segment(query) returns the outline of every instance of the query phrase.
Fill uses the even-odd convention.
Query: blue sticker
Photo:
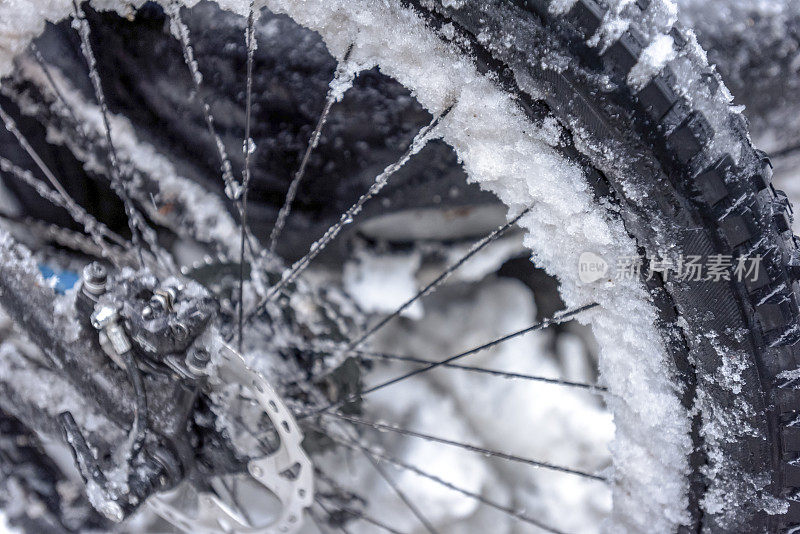
[[[76,272],[65,270],[56,271],[47,265],[43,264],[39,264],[38,267],[43,277],[48,281],[55,278],[54,290],[59,294],[63,294],[74,287],[79,280],[79,276]]]

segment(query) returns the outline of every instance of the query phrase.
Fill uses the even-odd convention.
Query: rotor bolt
[[[192,361],[196,364],[200,366],[204,366],[209,363],[210,359],[210,355],[207,351],[203,349],[199,349],[193,353],[192,357]]]
[[[191,354],[186,360],[186,364],[189,370],[196,374],[203,374],[207,365],[210,361],[210,354],[205,349],[198,349]]]
[[[172,326],[172,332],[176,339],[180,341],[184,341],[188,336],[189,333],[187,328],[183,323],[178,323]]]

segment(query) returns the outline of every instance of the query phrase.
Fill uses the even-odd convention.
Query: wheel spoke
[[[51,71],[35,43],[31,42],[30,46],[34,59],[42,70],[58,100],[66,110],[76,127],[76,132],[83,138],[88,146],[90,142],[85,136],[83,129],[79,127],[80,123],[75,113],[57,84]],[[66,211],[75,210],[76,214],[80,212],[85,213],[82,207],[69,196],[60,183],[49,169],[45,167],[37,155],[35,161],[50,182],[63,198],[65,202],[70,207],[65,207]],[[113,232],[104,225],[98,221],[92,221],[106,238],[111,238],[118,246],[128,247],[128,242]],[[26,140],[22,145],[29,154],[32,149]],[[72,218],[77,222],[82,223],[72,214]],[[39,188],[34,186],[38,193]]]
[[[356,447],[365,457],[376,471],[385,481],[430,534],[438,534],[437,531],[430,522],[414,503],[409,498],[396,482],[386,471],[366,446],[362,445],[357,438],[357,435],[353,429],[342,430],[347,434]]]
[[[108,239],[123,248],[127,248],[128,244],[123,238],[112,231],[105,225],[97,220],[82,208],[68,193],[54,174],[44,162],[16,125],[12,118],[0,106],[0,118],[8,131],[13,135],[26,153],[34,162],[53,187],[53,191],[30,172],[15,165],[7,159],[0,157],[0,170],[10,174],[29,185],[43,198],[55,205],[64,208],[73,220],[82,225],[86,232],[102,250],[109,251],[108,247],[103,238]]]
[[[361,510],[345,506],[339,505],[339,509],[349,515],[372,524],[391,534],[403,534],[385,523],[378,520]],[[323,482],[330,487],[333,492],[340,495],[344,495],[358,497],[354,492],[343,488],[334,480],[318,467],[314,469],[317,479]],[[323,497],[318,494],[317,498]]]
[[[467,365],[449,363],[441,366],[445,368],[453,369],[484,374],[511,379],[520,379],[562,386],[588,390],[599,394],[607,392],[607,388],[598,385],[552,378],[540,376]],[[377,352],[357,351],[349,351],[362,359],[373,360],[396,361],[427,365],[437,363],[433,360],[407,356]]]
[[[238,256],[238,250],[228,241],[221,241],[218,236],[229,234],[236,225],[227,213],[219,209],[223,207],[216,194],[207,191],[197,184],[176,174],[170,176],[171,180],[180,184],[167,186],[170,208],[166,214],[159,210],[165,206],[157,206],[151,191],[164,192],[165,185],[161,178],[150,175],[150,171],[143,168],[139,160],[122,150],[117,153],[119,166],[125,173],[127,180],[134,183],[141,183],[141,186],[128,192],[139,207],[146,209],[150,217],[180,237],[186,239],[195,239],[202,244],[211,246],[217,254],[225,254],[230,257],[235,252]],[[64,80],[58,80],[53,68],[48,65],[36,46],[31,44],[32,55],[41,69],[55,100],[40,105],[40,116],[49,118],[44,127],[59,130],[63,137],[63,141],[85,164],[95,157],[106,160],[108,156],[106,143],[98,139],[96,131],[87,131],[94,128],[93,122],[79,118],[87,113],[91,115],[94,110],[87,102],[81,102],[81,116],[77,112],[68,95],[69,86],[63,87]],[[202,210],[194,209],[199,202],[212,203],[216,205]],[[181,213],[182,217],[172,217],[167,214]]]
[[[35,190],[37,194],[52,204],[65,209],[73,220],[83,226],[87,234],[95,238],[99,245],[103,243],[103,238],[107,238],[119,246],[127,246],[128,242],[84,210],[64,189],[52,173],[36,155],[35,161],[50,182],[54,184],[54,189],[49,188],[46,184],[37,178],[30,172],[15,165],[7,159],[0,155],[0,171],[4,172],[25,183]],[[0,107],[0,120],[4,121],[7,128],[17,135],[19,131]],[[22,137],[24,142],[23,147],[31,147]]]
[[[484,496],[460,487],[437,476],[427,472],[415,466],[367,446],[352,438],[346,439],[339,436],[329,435],[331,439],[353,450],[363,450],[375,460],[379,459],[394,465],[403,470],[409,471],[434,482],[453,491],[461,494],[499,511],[515,519],[535,526],[545,531],[557,534],[565,534],[561,531],[543,523],[521,511],[494,501]]]
[[[31,42],[30,47],[34,58],[42,70],[50,86],[58,99],[65,108],[71,119],[76,126],[81,124],[71,105],[69,105],[68,101],[56,82],[51,70],[44,59],[35,43]],[[76,128],[78,135],[84,137],[84,132],[80,127]]]
[[[250,1],[245,38],[247,51],[246,84],[246,110],[245,133],[243,145],[243,149],[245,160],[245,165],[243,173],[243,181],[241,203],[240,248],[239,276],[238,337],[238,350],[242,352],[244,313],[244,280],[245,244],[247,232],[247,204],[251,173],[251,155],[252,151],[251,128],[252,104],[253,69],[254,55],[257,44],[255,37],[254,26],[255,13],[253,0]]]
[[[332,518],[332,511],[321,501],[315,498],[315,502],[323,511],[329,519]],[[349,534],[349,531],[342,525],[336,525],[336,529],[340,531],[344,534]],[[322,523],[318,520],[316,522],[321,531],[328,530],[322,528]],[[332,521],[331,521],[328,522],[329,526]]]
[[[202,75],[199,70],[190,39],[189,29],[182,20],[180,13],[180,5],[174,0],[167,3],[167,12],[169,17],[182,48],[185,63],[190,72],[196,95],[200,102],[207,129],[214,142],[221,164],[221,170],[226,196],[236,202],[241,224],[249,242],[248,246],[254,249],[254,255],[261,252],[257,242],[243,220],[243,206],[242,202],[243,184],[239,184],[234,178],[232,165],[224,144],[216,129],[216,123],[209,104],[202,96]],[[249,152],[251,147],[249,134],[245,139],[244,149]],[[248,49],[248,62],[252,61],[251,55],[255,50]],[[252,92],[252,70],[248,78]],[[255,36],[253,35],[252,43],[247,45],[255,47]],[[249,168],[245,172],[250,173]],[[252,68],[251,64],[248,68]]]
[[[431,134],[438,124],[440,120],[448,114],[451,108],[448,108],[434,119],[417,134],[404,154],[395,162],[386,167],[384,171],[376,177],[368,191],[357,200],[355,204],[342,214],[339,220],[327,230],[321,238],[311,245],[309,252],[283,273],[280,281],[271,287],[248,317],[253,315],[266,304],[271,301],[282,291],[285,286],[295,280],[309,265],[312,260],[332,241],[337,237],[344,226],[352,222],[353,218],[361,211],[365,203],[380,192],[388,182],[389,178],[399,170],[417,153],[426,145],[431,138]]]
[[[274,254],[278,239],[284,227],[290,213],[299,185],[303,178],[312,153],[318,145],[322,130],[327,121],[330,112],[333,105],[341,96],[334,86],[344,81],[348,77],[352,77],[349,71],[348,61],[353,48],[352,44],[348,49],[342,61],[337,67],[334,78],[329,85],[324,106],[312,133],[299,167],[290,184],[283,205],[279,211],[275,225],[271,232],[269,240],[269,250]]]
[[[487,456],[499,458],[510,461],[529,465],[534,467],[547,469],[579,476],[598,481],[609,482],[605,477],[579,470],[549,463],[530,459],[465,443],[455,441],[387,424],[370,421],[360,418],[339,413],[324,413],[329,417],[333,417],[373,429],[382,432],[388,431],[407,436],[423,439],[427,441],[439,443],[464,449]]]
[[[596,384],[566,380],[523,373],[493,369],[478,366],[450,363],[440,365],[444,368],[489,375],[509,379],[519,379],[572,388],[582,389],[599,394],[607,393],[607,388]],[[345,347],[315,348],[291,345],[293,350],[320,355],[329,355],[345,353],[354,355],[362,360],[375,361],[393,361],[425,365],[436,364],[437,360],[428,359],[411,356],[374,351],[356,350],[349,350]]]
[[[164,267],[173,272],[176,270],[174,263],[158,244],[155,232],[145,222],[143,218],[134,205],[130,197],[127,180],[123,181],[120,169],[115,146],[113,142],[109,117],[109,112],[90,39],[90,29],[89,24],[77,0],[73,0],[73,7],[75,16],[78,23],[78,32],[81,42],[81,49],[89,69],[89,75],[97,102],[101,112],[108,149],[107,153],[112,187],[123,203],[126,212],[134,246],[137,252],[141,266],[145,265],[143,250],[143,241],[147,243],[151,251]]]
[[[189,29],[182,20],[180,13],[180,5],[175,0],[168,2],[166,10],[172,25],[173,32],[177,37],[182,49],[185,64],[190,72],[196,95],[200,102],[208,132],[214,141],[221,164],[221,169],[226,195],[233,200],[239,200],[241,193],[241,188],[234,178],[231,162],[224,144],[215,127],[215,120],[209,105],[202,96],[202,77],[194,54],[194,50],[190,40]],[[247,137],[244,142],[250,142]]]
[[[117,267],[128,266],[135,266],[138,262],[131,249],[124,249],[114,245],[98,245],[94,238],[88,237],[83,233],[56,225],[47,223],[28,217],[21,218],[5,215],[0,216],[9,222],[25,226],[25,228],[44,241],[54,243],[61,247],[98,259],[106,259]]]
[[[256,15],[254,3],[250,2],[247,26],[245,34],[247,52],[246,113],[245,136],[243,142],[245,165],[241,184],[237,183],[233,175],[233,168],[226,148],[216,128],[216,122],[209,103],[202,96],[202,75],[199,69],[191,42],[189,30],[181,18],[179,3],[173,0],[167,4],[167,11],[174,33],[177,37],[182,49],[184,62],[189,70],[196,95],[200,102],[207,129],[214,142],[220,162],[222,175],[226,196],[235,202],[239,213],[241,238],[239,256],[240,262],[239,277],[240,275],[238,313],[238,343],[240,350],[243,340],[243,328],[244,322],[243,299],[245,240],[253,256],[260,254],[260,249],[247,224],[247,198],[251,176],[251,156],[253,149],[251,135],[253,70],[254,55],[257,43],[255,37],[254,24]]]
[[[562,323],[584,312],[597,307],[597,302],[558,313],[552,318],[515,332],[511,333],[489,342],[452,356],[440,361],[436,361],[421,368],[414,370],[371,387],[359,393],[352,394],[341,400],[329,404],[323,407],[297,416],[298,419],[302,419],[338,408],[348,403],[379,390],[431,370],[454,362],[458,360],[501,344],[512,339],[531,332],[541,330],[549,326]]]
[[[382,530],[391,534],[403,534],[403,533],[380,521],[366,514],[360,510],[352,509],[348,507],[340,507],[338,511],[343,512],[355,519],[364,521]],[[316,497],[315,500],[320,503],[320,497]]]
[[[390,314],[371,327],[358,338],[350,343],[349,349],[355,349],[361,345],[374,334],[384,327],[393,319],[399,315],[418,300],[434,291],[442,284],[460,267],[476,254],[482,250],[488,245],[501,237],[524,216],[532,209],[528,207],[510,221],[500,227],[473,245],[468,252],[444,271],[415,295]]]

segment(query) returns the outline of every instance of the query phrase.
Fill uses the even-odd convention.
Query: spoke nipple
[[[351,55],[355,45],[355,43],[350,43],[343,57],[343,62],[345,62],[349,61]]]
[[[441,119],[446,117],[453,109],[457,102],[454,100],[442,111],[438,118],[441,120]]]

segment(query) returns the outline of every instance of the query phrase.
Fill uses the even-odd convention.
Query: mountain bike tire
[[[586,44],[603,25],[609,9],[594,0],[570,2],[492,2],[471,10],[440,9],[474,36],[487,31],[512,32],[511,47],[489,46],[488,54],[511,67],[516,79],[536,79],[548,105],[571,129],[575,138],[586,146],[605,141],[635,166],[625,169],[596,150],[584,151],[606,181],[612,195],[622,205],[626,227],[651,259],[665,242],[691,254],[735,254],[757,251],[765,258],[764,271],[756,282],[721,284],[700,283],[683,286],[669,281],[653,289],[665,319],[684,318],[681,339],[673,346],[686,386],[686,402],[694,403],[697,390],[710,397],[701,419],[712,421],[725,411],[732,434],[717,437],[701,420],[695,421],[695,445],[725,455],[720,470],[704,473],[707,457],[696,457],[689,531],[774,532],[793,527],[800,519],[800,504],[790,499],[798,484],[798,431],[793,425],[800,407],[793,372],[798,366],[798,301],[797,239],[791,234],[791,208],[784,194],[770,186],[770,160],[750,144],[745,118],[731,108],[729,95],[693,38],[679,25],[653,23],[663,16],[663,3],[643,1],[629,3],[622,17],[631,25],[603,49]],[[659,36],[671,37],[678,54],[642,87],[632,84],[629,75],[648,45]],[[556,42],[572,60],[561,72],[543,71],[527,59],[533,56],[533,40],[522,36],[533,26],[542,33],[539,42]],[[711,332],[726,351],[748,354],[740,392],[734,393],[713,377],[722,364],[718,350],[711,347],[708,337]],[[753,482],[769,475],[769,481],[757,495],[767,500],[752,499]],[[741,419],[734,406],[744,398],[754,411]],[[723,493],[737,506],[727,509],[720,498]],[[666,225],[654,230],[652,220],[667,221]],[[735,334],[741,328],[748,333],[743,339]],[[758,432],[746,436],[748,424]],[[634,190],[638,199],[625,192]]]

